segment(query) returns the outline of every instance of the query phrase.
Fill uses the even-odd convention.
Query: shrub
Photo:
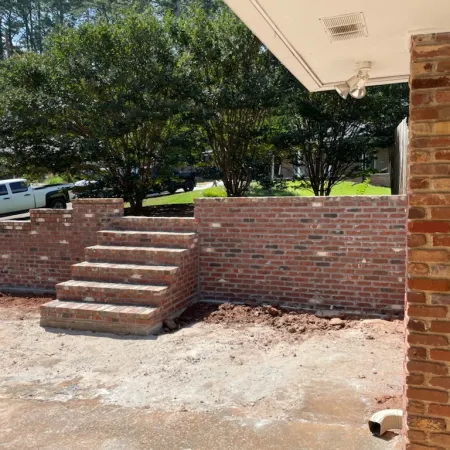
[[[288,186],[286,182],[279,185],[275,183],[271,189],[266,189],[262,186],[260,182],[252,182],[249,191],[247,195],[249,197],[270,197],[277,196],[275,197],[290,196],[294,196],[297,194],[292,191],[287,189]]]
[[[212,188],[205,189],[203,192],[203,196],[206,197],[226,197],[227,195],[225,189],[222,187],[210,187]]]
[[[44,183],[49,185],[56,184],[66,184],[67,182],[67,181],[64,177],[57,175],[53,175],[55,176],[48,176],[44,181]]]

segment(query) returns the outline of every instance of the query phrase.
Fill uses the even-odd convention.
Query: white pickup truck
[[[46,208],[65,209],[70,199],[68,190],[72,185],[51,185],[34,188],[30,186],[26,179],[12,179],[8,180],[0,180],[0,216],[5,215],[17,214],[28,211],[35,208]]]

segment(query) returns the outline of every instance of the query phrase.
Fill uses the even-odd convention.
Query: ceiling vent
[[[321,20],[329,37],[331,42],[353,39],[368,36],[367,29],[363,13],[354,13],[345,15],[323,18]]]

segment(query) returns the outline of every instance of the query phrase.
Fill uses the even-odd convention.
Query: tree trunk
[[[0,60],[3,60],[5,55],[4,54],[3,34],[3,27],[2,18],[0,15]]]
[[[33,15],[33,10],[31,5],[30,3],[29,14],[29,18],[30,38],[30,44],[31,48],[35,53],[38,49],[36,45],[36,37],[34,20]]]
[[[143,209],[143,203],[144,199],[138,196],[132,194],[130,197],[130,214],[133,215],[139,215],[142,213]]]
[[[175,17],[179,17],[181,13],[181,9],[180,0],[175,0],[174,9],[174,13]]]
[[[25,32],[26,48],[29,52],[31,49],[31,36],[29,24],[27,15],[24,12],[24,15],[22,19],[25,26]]]
[[[251,179],[251,175],[246,175],[244,179],[240,175],[236,175],[232,173],[228,173],[221,169],[221,170],[224,175],[222,179],[228,197],[242,197],[247,191],[250,185]]]
[[[43,37],[42,35],[43,31],[42,27],[41,6],[41,0],[38,0],[37,3],[37,35],[36,35],[38,50],[41,54],[43,50],[43,48],[42,44],[43,42]]]
[[[59,9],[58,13],[59,21],[59,25],[62,26],[64,25],[64,5],[62,0],[60,0],[59,3]]]
[[[11,16],[9,13],[4,35],[5,35],[5,40],[6,58],[10,58],[12,56],[13,50],[12,35],[12,31],[11,27],[12,25]]]
[[[323,180],[322,180],[320,184],[320,191],[319,189],[320,196],[324,196],[325,194],[325,184]]]

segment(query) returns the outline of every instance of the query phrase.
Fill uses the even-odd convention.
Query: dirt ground
[[[272,308],[223,305],[194,304],[176,323],[178,329],[146,338],[117,337],[113,335],[45,330],[38,326],[38,306],[48,299],[20,299],[2,296],[0,303],[0,449],[75,449],[234,450],[261,449],[342,450],[401,449],[400,436],[392,432],[383,439],[372,437],[366,422],[374,410],[400,406],[401,399],[403,350],[403,325],[400,321],[328,319],[304,314],[286,314]]]

